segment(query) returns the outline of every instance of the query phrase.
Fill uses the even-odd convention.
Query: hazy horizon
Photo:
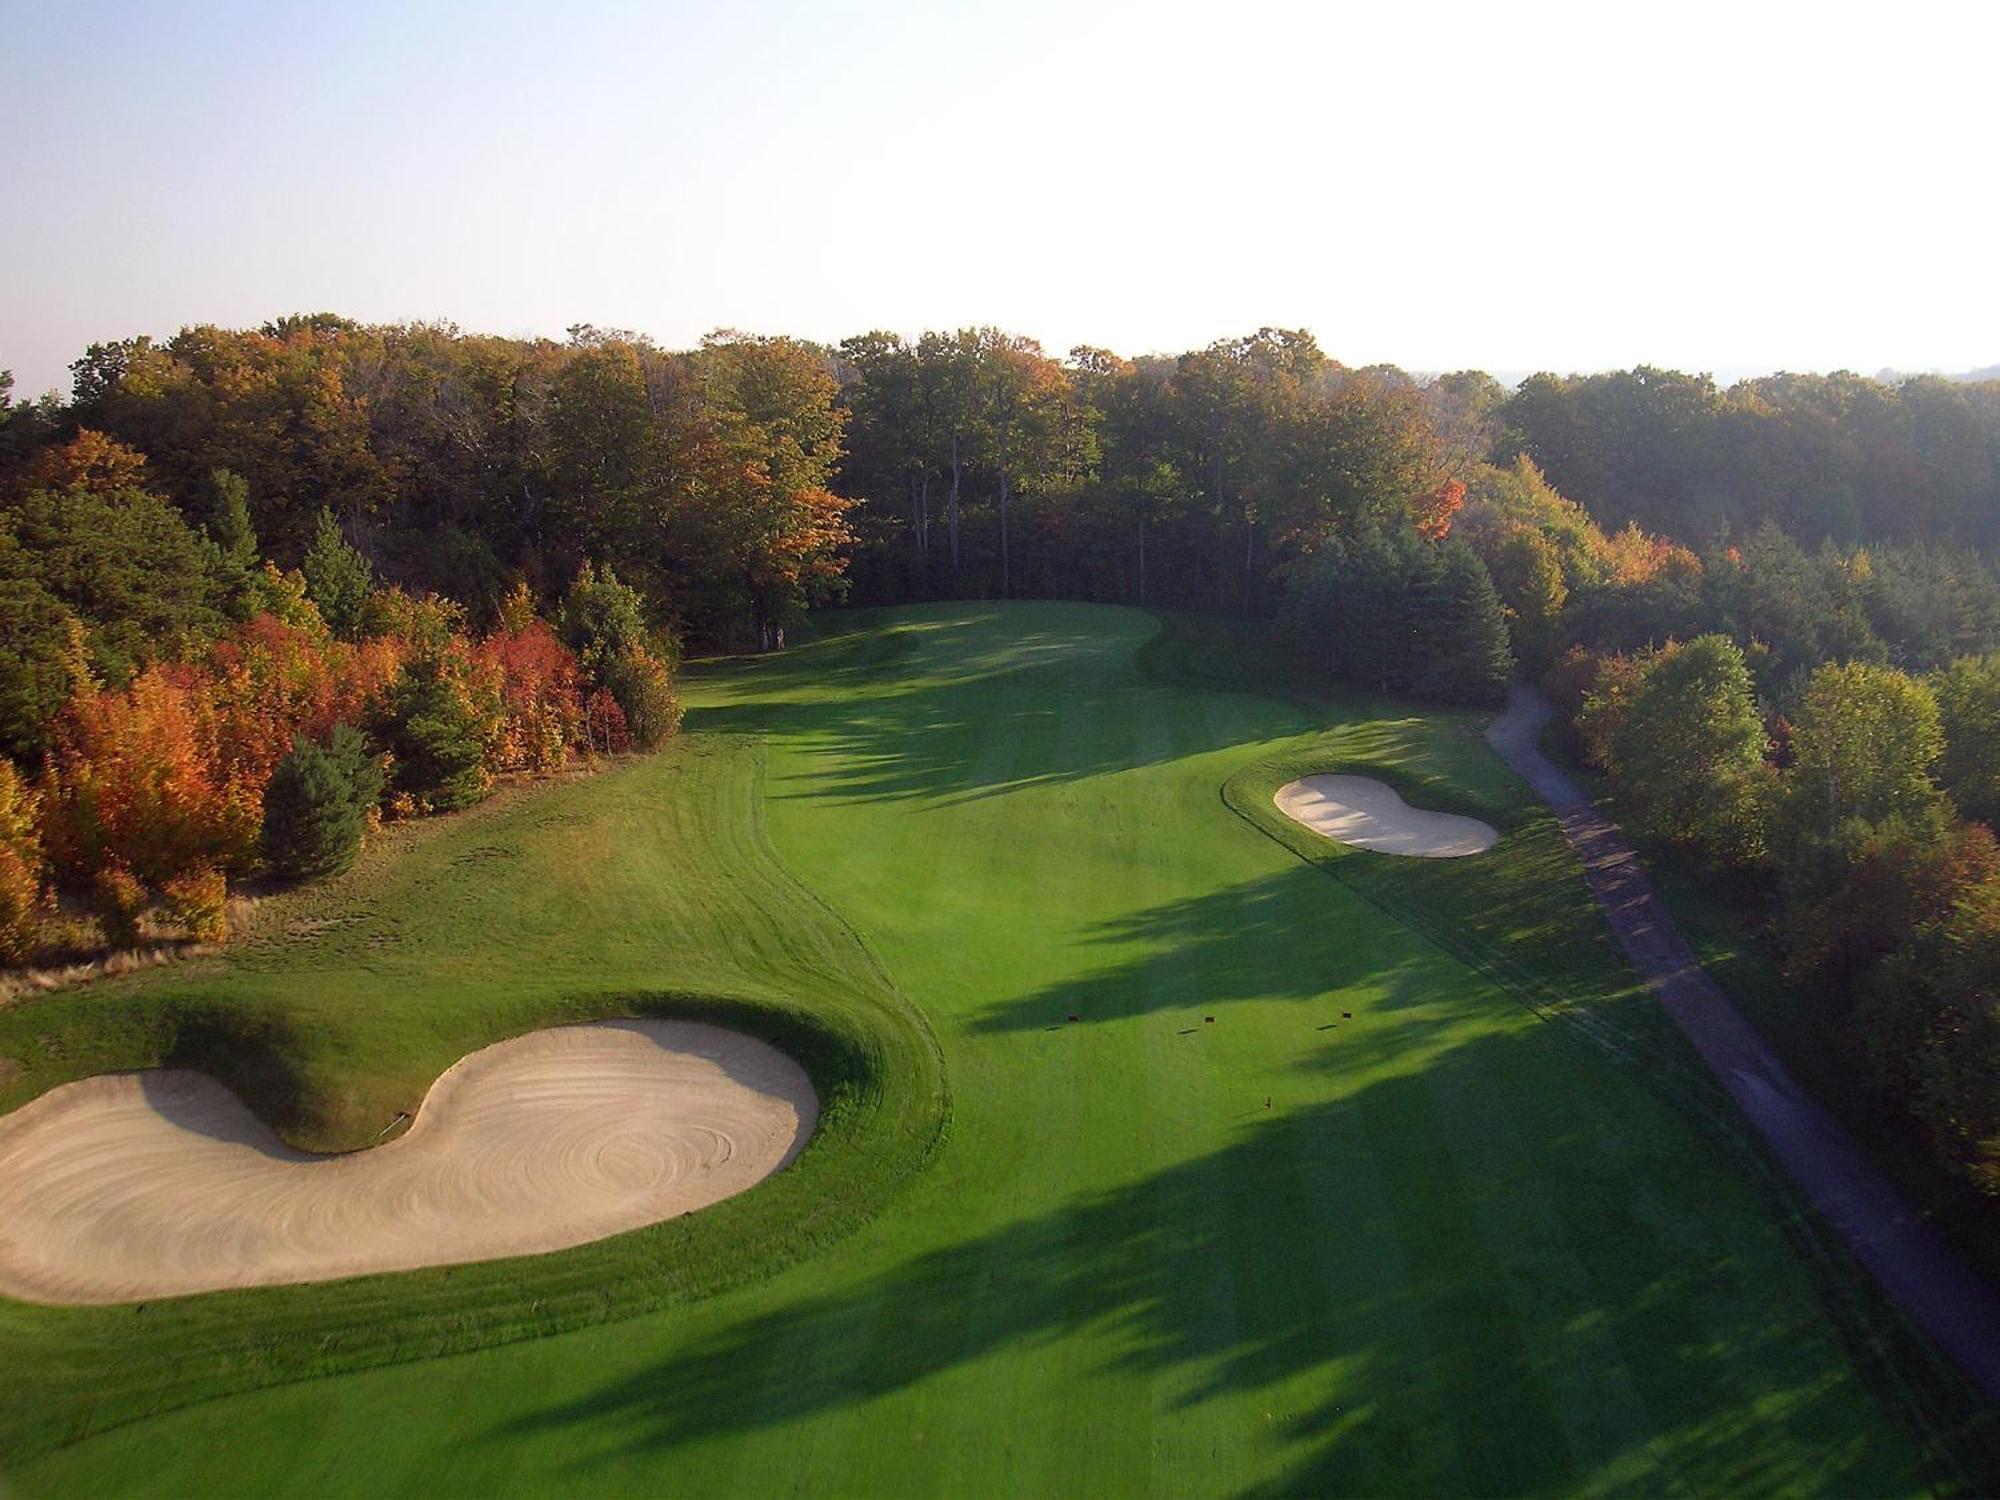
[[[1130,354],[1179,351],[1267,324],[1308,327],[1344,363],[1519,374],[1661,365],[1734,379],[1778,369],[1965,372],[2000,360],[1990,281],[1980,74],[2000,22],[1921,4],[1902,9],[1892,32],[1803,7],[1684,8],[1669,27],[1580,5],[1431,9],[1418,16],[1305,5],[1239,5],[1216,25],[1198,8],[1028,1],[992,15],[970,7],[871,0],[845,5],[534,7],[88,4],[11,11],[0,78],[18,125],[5,170],[15,214],[0,302],[0,360],[24,397],[68,386],[68,364],[94,341],[327,310],[373,322],[446,319],[477,332],[556,337],[577,321],[639,329],[677,347],[723,325],[828,341],[866,330],[999,324],[1061,351],[1086,341]]]

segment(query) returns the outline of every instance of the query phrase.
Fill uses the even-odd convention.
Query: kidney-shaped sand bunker
[[[438,1079],[404,1137],[346,1156],[319,1157],[289,1149],[223,1085],[201,1073],[173,1070],[104,1075],[59,1087],[0,1120],[0,1293],[40,1302],[101,1303],[255,1285],[292,1283],[557,1250],[674,1217],[743,1191],[790,1162],[818,1120],[817,1097],[801,1067],[776,1049],[742,1034],[693,1021],[640,1020],[556,1027],[472,1052]]]
[[[1299,823],[1338,842],[1380,853],[1431,858],[1460,857],[1486,852],[1497,839],[1496,830],[1475,818],[1409,807],[1392,787],[1371,777],[1323,774],[1304,777],[1279,788],[1274,799],[1279,809]]]

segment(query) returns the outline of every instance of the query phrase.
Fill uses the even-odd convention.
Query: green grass
[[[1709,972],[1783,1060],[1790,1071],[1844,1126],[1872,1163],[1933,1226],[1986,1278],[2000,1284],[2000,1206],[1970,1185],[1907,1115],[1893,1110],[1859,1084],[1863,1069],[1844,1027],[1830,1022],[1822,1007],[1784,978],[1781,945],[1774,925],[1778,907],[1767,873],[1714,871],[1689,850],[1634,835],[1655,889]],[[1570,756],[1560,736],[1550,732],[1543,747],[1609,816],[1623,814],[1605,776]]]
[[[235,1063],[237,1084],[300,1141],[357,1144],[469,1046],[540,1023],[631,1006],[716,1007],[796,1048],[837,1103],[818,1142],[771,1184],[675,1225],[527,1262],[85,1313],[0,1305],[1,1447],[21,1493],[564,1491],[603,1493],[1919,1492],[1951,1472],[1954,1442],[1902,1349],[1873,1335],[1867,1291],[1776,1191],[1614,957],[1560,838],[1459,716],[1225,688],[1263,681],[1220,626],[1096,607],[940,606],[877,617],[782,657],[721,662],[690,676],[689,738],[666,757],[403,836],[342,885],[272,917],[339,922],[195,969],[140,976],[0,1014],[0,1053],[22,1064],[0,1106],[69,1075],[177,1056]],[[1381,773],[1419,802],[1487,816],[1506,836],[1489,857],[1453,864],[1334,853],[1268,813],[1268,790],[1302,769]]]

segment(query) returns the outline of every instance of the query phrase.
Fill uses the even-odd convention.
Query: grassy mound
[[[80,990],[0,1011],[0,1055],[10,1059],[0,1109],[78,1076],[163,1065],[199,1068],[221,1079],[296,1146],[319,1151],[363,1148],[415,1111],[437,1075],[471,1050],[549,1024],[629,1015],[707,1020],[768,1040],[802,1063],[824,1104],[818,1135],[792,1167],[755,1191],[693,1216],[559,1254],[320,1285],[193,1297],[111,1309],[54,1309],[0,1301],[0,1366],[31,1374],[0,1407],[0,1450],[14,1458],[147,1412],[256,1385],[481,1347],[654,1310],[773,1272],[865,1223],[932,1152],[944,1124],[944,1085],[935,1043],[854,934],[772,860],[761,828],[761,747],[751,739],[711,735],[605,777],[523,795],[449,823],[395,830],[348,879],[269,903],[254,937],[220,962]]]

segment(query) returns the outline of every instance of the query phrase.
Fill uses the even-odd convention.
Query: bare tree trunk
[[[1138,602],[1143,605],[1146,598],[1145,522],[1142,515],[1138,524]]]
[[[1011,579],[1009,545],[1009,532],[1011,475],[1003,466],[1000,477],[1000,539],[1003,579],[1002,598],[1011,597]]]
[[[958,582],[960,559],[960,482],[961,476],[960,441],[958,433],[954,432],[952,437],[951,456],[951,487],[948,506],[948,528],[954,590]]]
[[[1244,588],[1243,592],[1244,608],[1246,614],[1251,612],[1252,573],[1254,544],[1254,521],[1246,515],[1246,540],[1244,570]]]

